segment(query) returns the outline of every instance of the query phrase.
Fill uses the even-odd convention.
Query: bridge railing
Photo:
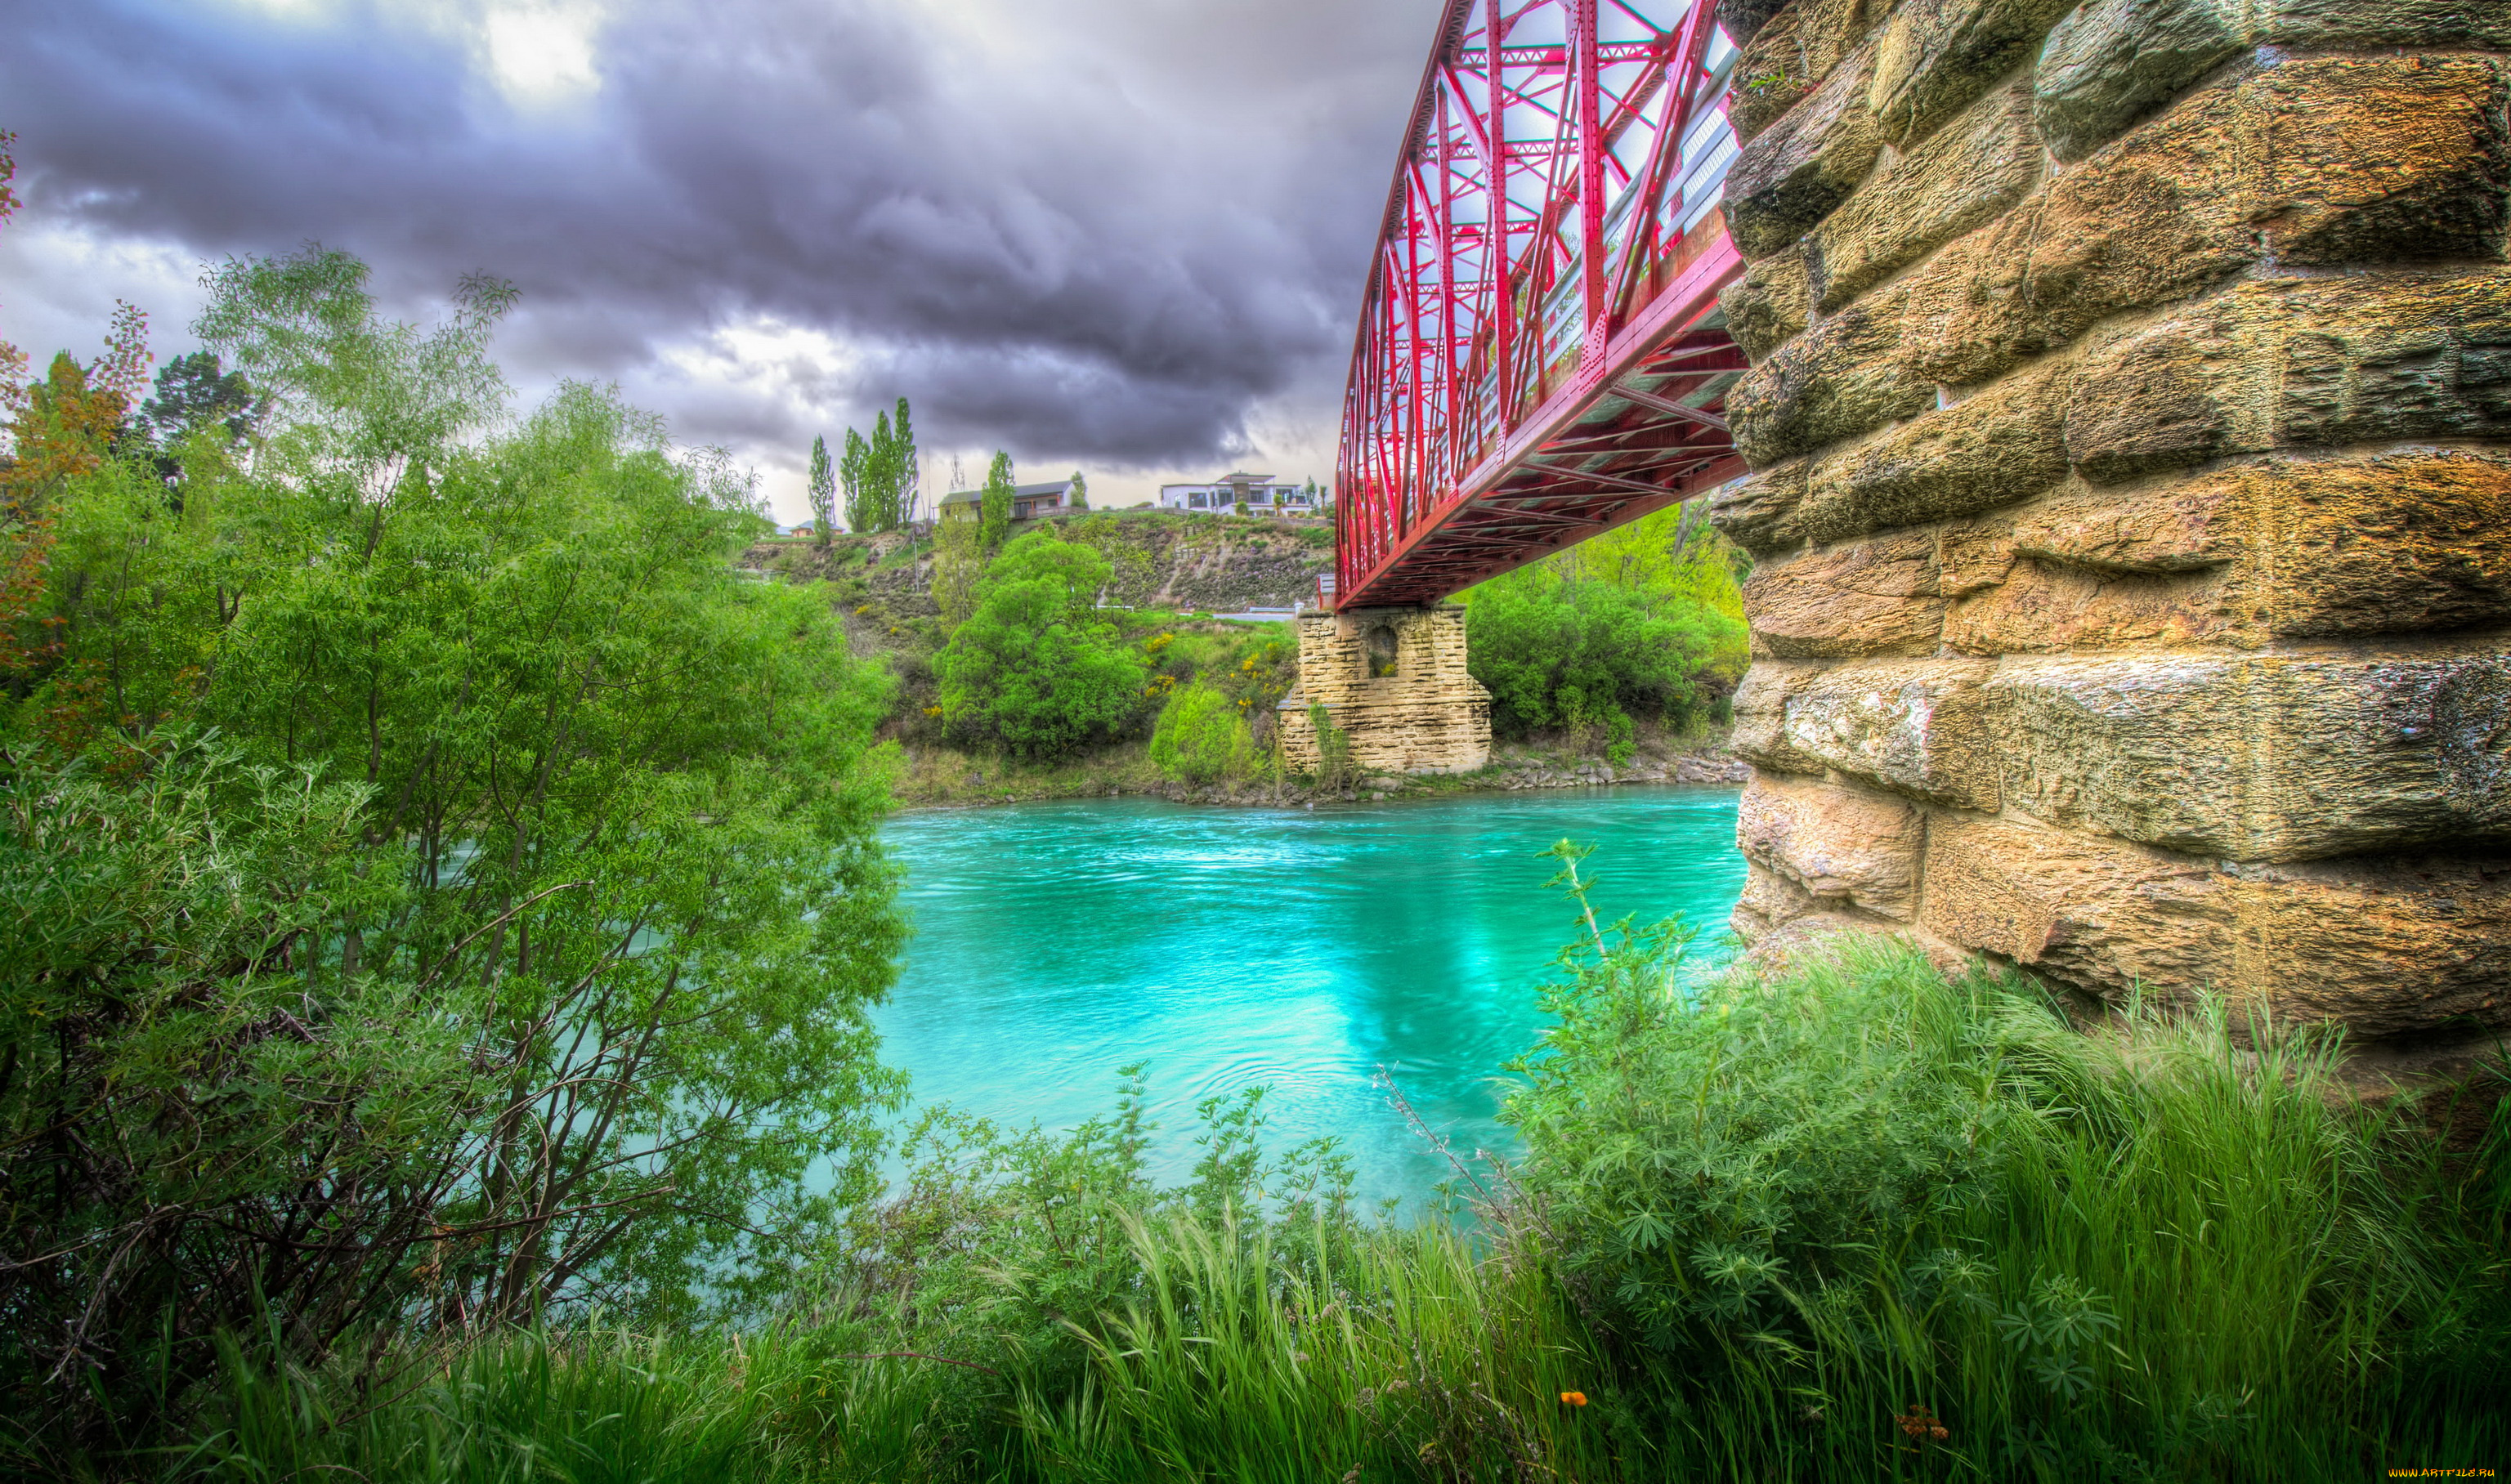
[[[1713,0],[1450,0],[1418,94],[1388,202],[1355,345],[1338,459],[1338,590],[1360,594],[1416,528],[1503,476],[1514,437],[1565,400],[1593,394],[1596,378],[1668,293],[1702,295],[1701,258],[1728,247],[1717,202],[1737,145],[1722,103],[1737,51],[1713,21]]]

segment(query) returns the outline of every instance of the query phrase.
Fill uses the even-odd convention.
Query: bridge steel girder
[[[1723,395],[1746,364],[1721,326],[1717,294],[1743,270],[1716,202],[1737,145],[1725,116],[1725,80],[1736,51],[1715,24],[1712,0],[1449,0],[1415,100],[1372,260],[1347,387],[1337,463],[1335,605],[1424,604],[1741,475],[1723,421]]]

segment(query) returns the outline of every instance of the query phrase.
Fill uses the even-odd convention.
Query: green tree
[[[20,384],[25,375],[28,361],[26,354],[13,343],[0,338],[0,407],[14,407],[19,399]],[[5,225],[22,202],[13,189],[16,166],[13,149],[18,135],[12,131],[0,130],[0,225]]]
[[[1471,673],[1492,693],[1494,730],[1511,737],[1545,728],[1601,727],[1625,742],[1633,713],[1687,721],[1725,697],[1743,667],[1741,622],[1694,605],[1653,610],[1641,594],[1612,583],[1569,580],[1540,565],[1508,574],[1474,590],[1467,615]]]
[[[973,611],[934,661],[945,726],[965,742],[992,745],[1028,759],[1050,757],[1122,735],[1139,713],[1146,672],[1145,663],[1093,605],[1113,573],[1108,561],[1089,547],[1061,540],[1052,529],[1040,529],[1014,540],[987,569]]]
[[[937,522],[931,591],[946,628],[954,630],[974,613],[979,583],[985,567],[979,522],[965,516],[946,516]]]
[[[1680,725],[1715,712],[1731,694],[1749,661],[1738,584],[1743,554],[1709,526],[1697,502],[1657,513],[1537,563],[1481,585],[1467,593],[1470,668],[1493,695],[1493,729],[1509,737],[1546,728],[1600,729],[1612,750],[1627,756],[1635,716],[1656,716]]]
[[[842,453],[837,468],[843,494],[845,517],[849,530],[861,534],[872,530],[876,521],[872,448],[851,426],[846,432]]]
[[[837,498],[835,475],[824,437],[815,437],[810,457],[807,490],[809,503],[814,514],[814,535],[818,544],[825,547],[831,543],[833,526],[837,517]]]
[[[894,424],[887,410],[877,414],[873,431],[869,439],[849,427],[839,467],[848,527],[861,534],[896,529],[911,517],[915,492],[920,476],[920,457],[914,441],[908,400],[901,398],[897,404]]]
[[[920,479],[920,454],[915,442],[908,398],[898,399],[892,423],[890,451],[886,469],[889,478],[883,529],[895,529],[912,520]]]
[[[1000,549],[1008,530],[1016,485],[1013,463],[1008,453],[998,450],[993,454],[982,493],[980,529],[983,548],[989,552]]]
[[[201,350],[174,358],[157,374],[154,394],[140,407],[159,443],[172,447],[198,432],[213,431],[229,441],[246,438],[261,401],[243,372],[223,370],[216,352]]]
[[[1149,744],[1149,757],[1166,777],[1203,784],[1245,776],[1255,757],[1255,742],[1238,705],[1217,688],[1198,682],[1176,692],[1161,711]]]
[[[254,1334],[308,1362],[373,1323],[493,1324],[597,1303],[652,1323],[766,1301],[848,1204],[871,1191],[881,1111],[902,1089],[874,1064],[866,1007],[886,990],[901,934],[892,875],[871,833],[887,797],[870,738],[887,685],[851,658],[834,617],[799,590],[739,582],[730,558],[763,524],[752,486],[717,460],[674,457],[657,421],[580,386],[510,429],[486,337],[511,292],[475,282],[436,330],[380,320],[355,258],[316,249],[218,269],[199,333],[275,400],[255,457],[173,512],[164,488],[123,457],[66,478],[48,601],[65,663],[14,713],[0,761],[0,1208],[8,1217],[0,1384],[39,1404],[19,1427],[55,1450],[135,1438],[211,1368],[214,1334]],[[55,761],[30,734],[92,684],[112,689],[82,731],[54,727]]]
[[[1088,492],[1085,478],[1082,473],[1076,470],[1071,476],[1071,508],[1077,511],[1088,509]]]

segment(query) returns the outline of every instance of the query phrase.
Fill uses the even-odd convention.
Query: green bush
[[[1146,669],[1142,657],[1093,603],[1111,576],[1110,564],[1090,547],[1061,540],[1050,526],[1014,539],[986,570],[973,611],[932,662],[943,724],[956,740],[1031,759],[1054,758],[1092,742],[1112,741],[1130,731],[1140,711]]]
[[[1151,761],[1167,778],[1202,784],[1245,777],[1255,758],[1255,743],[1241,707],[1216,687],[1198,682],[1175,693],[1160,714],[1148,748]]]
[[[2502,1125],[2492,1154],[2453,1162],[2403,1110],[2355,1107],[2335,1082],[2331,1039],[2226,1022],[2220,1008],[2175,1019],[2134,1011],[2132,1043],[2082,1036],[2028,982],[1982,972],[1950,982],[1912,949],[1878,948],[1770,979],[1727,978],[1685,992],[1679,932],[1624,929],[1572,956],[1547,1006],[1556,1016],[1505,1115],[1526,1136],[1525,1189],[1569,1285],[1629,1360],[1673,1449],[1710,1477],[1877,1477],[1898,1447],[1985,1477],[2246,1478],[2360,1476],[2373,1463],[2464,1456],[2478,1419],[2511,1417],[2511,1283],[2506,1283]],[[1918,1403],[1937,1421],[1885,1426]]]
[[[1632,713],[1684,724],[1710,713],[1729,693],[1743,666],[1743,628],[1740,621],[1699,604],[1652,604],[1645,593],[1608,582],[1568,579],[1544,567],[1532,567],[1505,575],[1474,590],[1468,609],[1469,663],[1472,674],[1492,692],[1494,731],[1514,738],[1538,729],[1600,727],[1627,745]]]
[[[1315,738],[1319,756],[1315,776],[1318,785],[1331,791],[1343,791],[1351,788],[1357,777],[1348,731],[1335,724],[1329,708],[1313,701],[1307,707],[1307,718]]]

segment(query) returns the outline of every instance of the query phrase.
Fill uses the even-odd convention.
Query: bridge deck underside
[[[1712,315],[1655,347],[1628,371],[1604,364],[1594,396],[1558,415],[1559,432],[1514,439],[1449,500],[1420,514],[1393,552],[1337,604],[1381,605],[1429,603],[1715,487],[1746,472],[1722,422],[1724,393],[1746,367],[1745,358]]]

